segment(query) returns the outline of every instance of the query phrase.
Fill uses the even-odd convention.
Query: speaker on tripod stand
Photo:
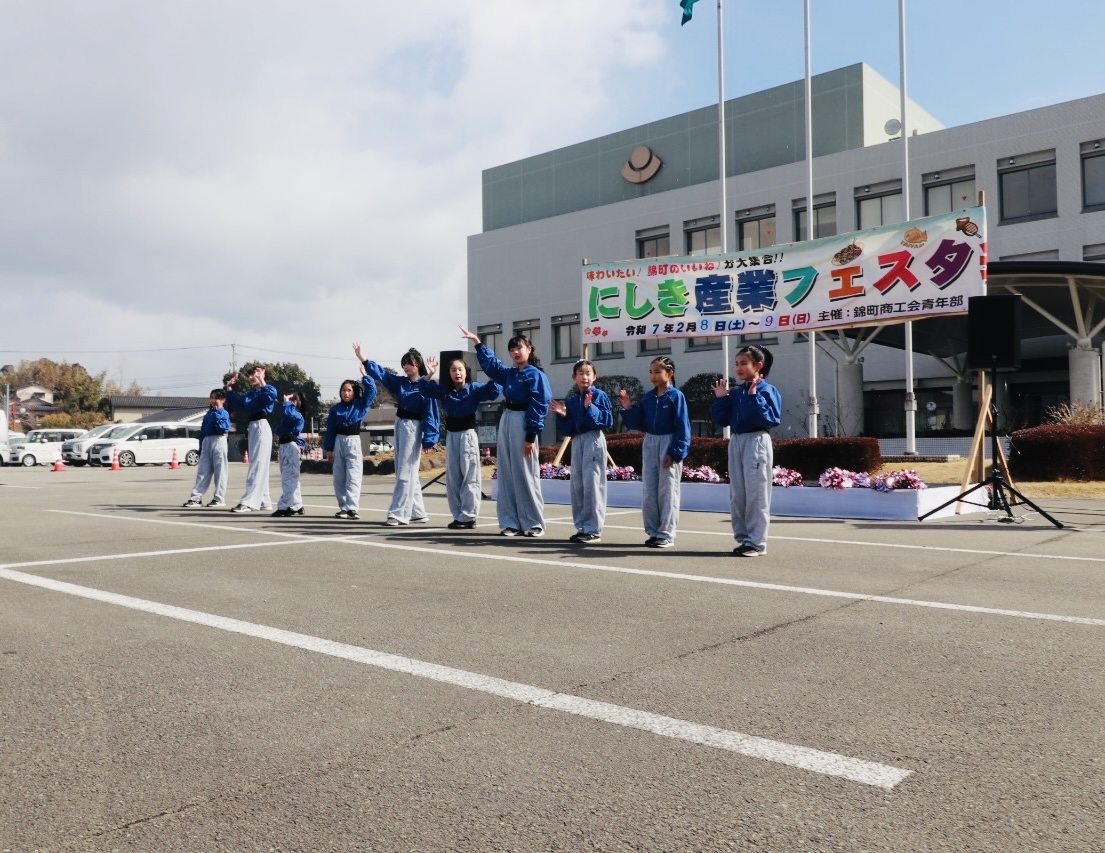
[[[967,365],[970,370],[1006,371],[1017,370],[1021,367],[1022,310],[1021,297],[1016,295],[987,295],[968,298]]]
[[[991,474],[982,481],[955,497],[918,518],[922,520],[952,504],[959,502],[978,490],[986,490],[989,494],[986,508],[993,510],[1003,510],[1006,516],[999,521],[1010,522],[1016,520],[1012,512],[1009,498],[1010,494],[1062,530],[1063,525],[1015,489],[1005,478],[999,463],[999,449],[996,394],[997,390],[996,378],[998,371],[1015,371],[1021,368],[1022,303],[1020,295],[987,295],[968,298],[968,322],[967,365],[969,369],[989,371],[990,396]]]

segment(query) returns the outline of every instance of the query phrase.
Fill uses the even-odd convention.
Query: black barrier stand
[[[1058,529],[1064,529],[1064,525],[1058,521],[1030,500],[1005,480],[999,462],[1000,452],[997,425],[997,416],[996,393],[991,393],[990,401],[991,455],[992,466],[990,475],[980,482],[918,518],[921,521],[955,503],[962,502],[992,510],[1000,510],[1005,512],[1005,516],[997,520],[1002,523],[1012,523],[1018,520],[1011,510],[1010,495],[1045,518]],[[990,489],[988,502],[984,504],[963,500],[969,495],[981,489]],[[996,369],[990,368],[990,387],[996,392]]]

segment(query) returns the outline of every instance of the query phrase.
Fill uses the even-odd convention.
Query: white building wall
[[[1083,246],[1105,243],[1105,211],[1082,213],[1081,143],[1105,137],[1105,94],[955,128],[924,133],[910,138],[912,219],[924,215],[923,174],[973,165],[976,187],[985,194],[988,210],[990,260],[1052,251],[1059,261],[1083,261]],[[556,364],[552,358],[552,316],[581,312],[581,261],[611,261],[635,258],[637,231],[667,226],[673,254],[682,254],[684,222],[718,214],[719,194],[715,181],[481,233],[468,238],[470,328],[501,322],[504,344],[517,320],[541,319],[539,353],[558,397],[569,391],[572,358]],[[815,159],[814,194],[836,193],[837,233],[856,230],[856,188],[901,178],[901,143],[888,141]],[[1001,226],[998,162],[1053,148],[1056,152],[1058,216]],[[729,178],[729,245],[735,250],[734,211],[774,204],[778,244],[801,240],[793,231],[793,202],[806,196],[806,166],[800,162]],[[786,412],[782,434],[804,435],[808,369],[808,344],[794,345],[792,335],[780,335],[772,379],[783,390]],[[873,344],[864,351],[864,382],[902,382],[906,368],[902,351]],[[698,372],[722,370],[722,351],[686,351],[683,341],[671,342],[679,384]],[[626,342],[626,357],[598,361],[599,374],[630,374],[647,384],[648,356],[638,357],[635,342]],[[954,379],[939,361],[916,354],[913,366],[919,385],[939,385],[951,392]],[[835,362],[827,355],[818,356],[818,392],[823,413],[834,411]],[[871,114],[891,100],[880,86]],[[897,114],[897,91],[892,86],[894,112],[880,119],[878,126]]]

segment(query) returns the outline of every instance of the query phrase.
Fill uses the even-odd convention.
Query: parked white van
[[[37,465],[49,465],[61,457],[61,449],[64,442],[83,435],[88,431],[81,429],[37,429],[28,433],[25,442],[11,447],[11,465],[19,464],[29,467]]]
[[[140,423],[124,425],[111,431],[94,443],[89,451],[89,460],[92,464],[111,465],[113,453],[117,453],[118,463],[124,467],[146,464],[163,464],[171,462],[174,450],[179,464],[197,465],[199,460],[199,440],[200,424],[168,423]]]
[[[64,442],[61,449],[61,457],[66,464],[83,465],[88,462],[88,452],[97,439],[104,436],[112,430],[121,426],[113,423],[106,423],[95,427],[82,436]]]

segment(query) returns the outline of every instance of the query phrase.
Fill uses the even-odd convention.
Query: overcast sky
[[[699,0],[692,21],[681,29],[678,0],[458,0],[319,2],[220,0],[0,0],[0,288],[4,311],[0,364],[43,357],[72,361],[165,395],[205,395],[229,366],[234,342],[238,360],[297,361],[332,398],[342,377],[356,374],[350,343],[359,339],[369,357],[391,364],[412,344],[427,353],[460,344],[455,324],[466,320],[466,237],[481,230],[481,171],[487,168],[716,102],[716,1]],[[950,127],[1101,92],[1099,28],[1086,25],[1086,0],[1047,3],[913,0],[907,8],[909,96]],[[802,0],[725,1],[726,95],[731,98],[803,77]],[[813,69],[816,73],[863,61],[894,83],[898,81],[897,3],[892,0],[813,0]]]

